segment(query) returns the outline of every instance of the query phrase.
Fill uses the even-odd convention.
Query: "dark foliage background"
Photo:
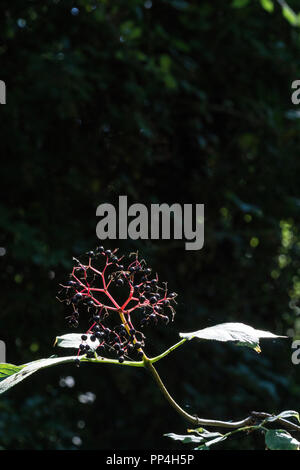
[[[119,195],[128,195],[128,203],[205,203],[205,245],[201,251],[185,251],[183,241],[108,241],[106,247],[118,246],[126,253],[137,248],[168,285],[179,294],[176,322],[169,327],[158,327],[155,332],[149,331],[148,354],[158,354],[177,340],[179,331],[189,331],[226,321],[239,321],[280,334],[299,335],[300,326],[297,303],[300,291],[299,234],[299,124],[291,98],[291,82],[300,78],[300,30],[287,21],[277,3],[272,14],[263,9],[260,1],[250,1],[116,0],[112,2],[84,0],[2,1],[0,77],[7,85],[7,103],[0,111],[1,167],[0,244],[7,252],[1,259],[1,338],[7,344],[7,361],[17,364],[52,355],[54,336],[68,332],[65,309],[56,299],[58,283],[67,277],[73,257],[96,246],[96,207],[103,202],[117,203]],[[184,447],[162,436],[168,432],[184,433],[188,425],[169,407],[146,372],[117,367],[87,365],[80,367],[58,367],[40,372],[0,398],[0,446],[5,449],[151,449]],[[224,419],[244,418],[251,410],[274,412],[297,408],[300,399],[299,370],[291,361],[291,341],[262,342],[263,354],[223,344],[188,343],[157,366],[171,392],[187,411],[207,418]],[[231,441],[230,448],[264,448],[263,438],[248,436]]]

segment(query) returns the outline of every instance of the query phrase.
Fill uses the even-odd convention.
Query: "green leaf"
[[[0,394],[5,392],[9,389],[25,379],[27,377],[41,369],[47,368],[57,364],[65,363],[74,361],[78,356],[67,356],[69,357],[43,359],[39,360],[19,366],[16,366],[8,364],[1,364],[0,369],[2,374],[5,374],[6,370],[6,377],[2,376],[0,383]],[[2,366],[12,366],[11,368]]]
[[[203,441],[204,439],[204,438],[200,436],[190,435],[178,435],[174,433],[166,433],[168,434],[164,434],[164,436],[168,437],[174,440],[178,440],[184,443],[199,443]]]
[[[269,0],[260,0],[261,6],[267,11],[271,13],[274,9],[274,5],[273,1]]]
[[[300,450],[300,442],[298,441],[285,430],[278,429],[276,430],[268,430],[265,435],[265,442],[268,449],[273,450]]]
[[[223,435],[220,435],[220,436],[213,439],[209,441],[206,441],[205,444],[195,448],[194,450],[206,450],[211,446],[217,443],[227,439],[227,436]]]
[[[58,347],[69,348],[73,348],[78,349],[80,344],[82,343],[82,341],[81,337],[83,333],[75,334],[76,333],[73,333],[69,334],[64,334],[66,335],[56,337],[56,339],[54,345],[57,345]],[[92,350],[95,350],[99,345],[100,344],[98,339],[97,339],[93,342],[90,340],[91,334],[86,334],[87,338],[85,344],[88,344]]]
[[[219,341],[224,342],[233,342],[240,346],[246,346],[260,352],[259,341],[260,338],[284,338],[287,336],[279,336],[267,331],[257,330],[248,325],[241,323],[224,323],[189,333],[180,333],[180,337],[190,340],[194,338]]]
[[[169,437],[174,440],[178,440],[184,443],[192,443],[203,444],[195,448],[195,450],[203,450],[209,448],[210,446],[226,439],[228,437],[218,432],[211,432],[201,428],[201,433],[197,430],[188,430],[188,432],[197,432],[197,435],[179,435],[172,433],[164,434],[164,436]]]
[[[1,363],[0,366],[0,382],[5,379],[11,375],[16,373],[20,371],[24,366],[17,366],[12,364],[6,363]]]
[[[272,422],[277,420],[281,418],[284,419],[291,417],[293,417],[297,419],[300,423],[300,420],[299,413],[293,410],[286,410],[288,411],[284,411],[279,414],[275,416],[272,416],[266,419],[265,421]]]
[[[189,429],[186,431],[196,433],[197,435],[202,437],[206,439],[211,439],[217,437],[223,436],[221,433],[217,432],[212,432],[207,430],[203,428],[198,428],[196,429]]]

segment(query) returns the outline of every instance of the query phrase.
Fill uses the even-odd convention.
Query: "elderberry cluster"
[[[127,259],[117,254],[118,249],[111,251],[101,246],[85,254],[80,261],[74,257],[74,267],[66,284],[60,284],[61,288],[58,299],[72,308],[72,312],[66,317],[71,327],[78,327],[82,314],[89,323],[86,333],[81,336],[81,343],[78,352],[78,356],[84,354],[88,357],[95,357],[95,355],[106,355],[112,351],[117,356],[120,363],[135,356],[140,360],[143,356],[143,348],[145,344],[145,335],[133,325],[137,324],[142,328],[148,325],[155,325],[160,321],[167,324],[174,319],[176,292],[168,293],[167,283],[159,284],[158,275],[153,276],[151,268],[147,266],[145,260],[139,260],[138,253],[132,253]]]

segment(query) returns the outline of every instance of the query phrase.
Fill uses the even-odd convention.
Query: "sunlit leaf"
[[[271,422],[275,421],[281,418],[284,419],[291,417],[293,417],[297,419],[300,423],[300,419],[299,414],[297,411],[291,410],[286,410],[288,411],[284,411],[277,415],[266,418],[266,421]]]
[[[188,429],[187,431],[190,433],[194,432],[195,433],[199,436],[200,436],[206,439],[211,439],[213,438],[222,436],[222,434],[218,432],[212,432],[207,430],[203,428],[197,428],[195,429]]]
[[[201,433],[198,432],[197,435],[180,435],[173,433],[168,433],[163,436],[169,437],[174,440],[178,440],[184,443],[194,443],[201,444],[201,446],[196,447],[195,450],[203,450],[217,443],[226,439],[227,437],[217,432],[210,432],[203,429]],[[187,430],[190,431],[196,432],[192,430]]]
[[[180,435],[173,433],[166,433],[168,434],[164,434],[164,436],[168,437],[174,440],[178,440],[184,443],[199,443],[203,441],[204,439],[204,437],[192,435]]]
[[[260,338],[285,338],[285,336],[279,336],[267,331],[257,330],[250,326],[242,323],[223,323],[212,327],[204,328],[204,329],[189,333],[180,333],[180,337],[190,340],[194,338],[219,341],[224,342],[233,342],[240,346],[246,346],[260,352],[259,341]]]
[[[60,357],[62,358],[53,357],[39,360],[26,364],[20,366],[16,366],[9,364],[7,368],[3,367],[8,364],[0,364],[1,375],[6,373],[6,377],[3,375],[1,376],[0,389],[0,394],[5,392],[9,389],[39,370],[58,364],[71,362],[75,360],[77,356],[70,356],[66,357]]]
[[[6,363],[1,363],[0,366],[0,381],[4,380],[5,379],[11,375],[16,373],[20,371],[24,366],[17,366],[12,364]]]
[[[209,441],[206,441],[204,445],[199,447],[197,447],[193,450],[205,450],[215,444],[219,442],[223,441],[227,439],[227,436],[226,436],[220,435],[222,436],[216,437],[216,438]]]
[[[56,337],[56,339],[54,345],[65,348],[73,348],[78,349],[80,344],[83,343],[81,336],[84,334],[82,333],[78,334],[72,333],[70,334],[64,334],[66,335]],[[99,345],[100,344],[98,339],[97,338],[94,342],[90,339],[92,335],[90,334],[86,334],[87,338],[87,339],[84,343],[89,345],[92,350],[96,349]]]

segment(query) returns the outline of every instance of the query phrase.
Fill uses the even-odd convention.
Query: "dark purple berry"
[[[82,295],[81,293],[77,293],[72,299],[73,304],[74,303],[78,303],[77,302],[82,299]]]
[[[101,345],[97,348],[97,352],[100,354],[104,353],[105,351],[105,347],[102,345]]]
[[[78,322],[75,318],[71,318],[69,321],[69,324],[75,328],[79,327],[78,326]]]

